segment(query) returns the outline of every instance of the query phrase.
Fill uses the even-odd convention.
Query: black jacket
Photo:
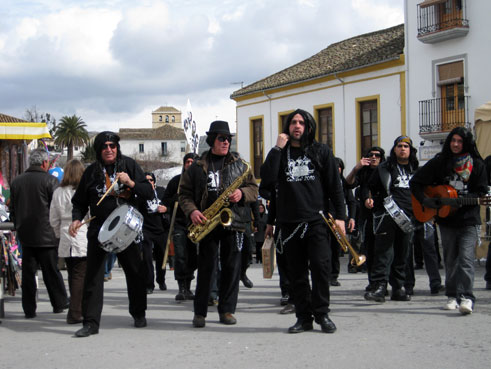
[[[57,179],[38,166],[31,166],[22,174],[15,178],[11,185],[10,210],[10,216],[17,231],[17,235],[22,247],[57,247],[58,245],[55,235],[49,221],[49,213],[53,192],[57,188],[59,183]]]
[[[441,155],[438,155],[429,161],[421,168],[416,173],[410,181],[411,190],[414,195],[421,203],[424,197],[424,187],[427,185],[436,185],[449,184],[449,180],[453,173],[453,169],[448,164]],[[480,205],[473,205],[469,206],[464,206],[458,209],[454,214],[444,218],[437,218],[436,220],[439,224],[458,227],[463,226],[477,225],[481,224],[480,209]],[[479,158],[473,158],[473,168],[467,184],[468,193],[464,196],[469,197],[477,197],[486,194],[487,190],[487,177],[484,162]]]
[[[154,197],[154,193],[141,168],[134,160],[123,155],[120,161],[120,170],[126,172],[135,183],[134,189],[132,187],[130,197],[126,199],[109,195],[97,207],[97,203],[104,194],[104,178],[102,172],[100,162],[94,162],[85,170],[78,187],[72,199],[73,208],[72,213],[72,220],[82,220],[90,207],[90,215],[97,217],[90,222],[88,230],[88,237],[97,237],[100,228],[106,219],[119,205],[128,204],[138,209],[138,203],[135,194],[144,199],[150,199]]]
[[[208,156],[211,150],[204,153],[201,158],[193,163],[182,175],[181,183],[179,193],[179,205],[189,221],[191,213],[195,210],[199,210],[202,212],[206,210],[206,206],[208,195],[207,189],[208,171]],[[245,231],[245,225],[250,219],[250,207],[245,204],[257,201],[258,187],[253,174],[249,173],[240,188],[243,194],[242,198],[238,203],[230,204],[230,208],[234,214],[234,218],[230,230]],[[220,173],[220,182],[221,186],[219,195],[229,187],[237,177],[244,172],[245,168],[238,154],[228,153],[225,158],[224,166]]]

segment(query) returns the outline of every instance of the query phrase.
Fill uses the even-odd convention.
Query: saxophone
[[[250,164],[244,161],[242,161],[246,168],[242,175],[236,178],[232,184],[214,201],[212,205],[205,210],[202,214],[208,219],[202,224],[195,225],[191,224],[188,228],[188,238],[194,243],[198,243],[220,223],[223,227],[228,227],[232,224],[233,218],[233,213],[229,207],[229,197],[234,191],[240,187],[249,174],[251,169]]]

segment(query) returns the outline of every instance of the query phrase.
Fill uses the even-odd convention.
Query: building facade
[[[182,122],[181,111],[173,107],[162,106],[152,112],[152,128],[155,129],[167,125],[169,125],[175,128],[182,128]]]
[[[428,160],[441,150],[442,143],[450,130],[457,126],[464,126],[474,129],[474,114],[476,108],[491,100],[490,84],[491,76],[487,71],[489,67],[488,63],[491,56],[491,33],[487,28],[487,23],[491,10],[491,0],[405,0],[405,13],[407,97],[407,109],[408,133],[414,138],[418,137],[420,158],[423,162]]]
[[[286,116],[297,108],[301,108],[311,113],[318,123],[317,132],[318,141],[328,144],[333,150],[335,155],[342,158],[348,167],[353,166],[369,147],[376,145],[388,148],[392,147],[394,138],[407,132],[405,98],[406,91],[405,82],[404,24],[362,35],[333,44],[310,58],[234,92],[230,97],[237,102],[237,138],[238,150],[245,159],[251,162],[256,177],[260,178],[259,169],[267,153],[275,144]]]

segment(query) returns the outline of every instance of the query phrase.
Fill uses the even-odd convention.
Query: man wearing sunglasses
[[[220,224],[201,240],[198,246],[198,264],[197,283],[194,302],[194,311],[193,326],[199,328],[204,327],[207,313],[211,279],[219,251],[221,267],[219,290],[219,302],[218,309],[220,322],[227,325],[236,324],[235,312],[238,296],[241,265],[241,252],[247,220],[247,212],[251,212],[247,204],[256,201],[258,193],[258,187],[253,174],[249,172],[242,185],[229,196],[230,208],[233,213],[233,220],[231,226],[225,227]],[[207,220],[203,213],[234,181],[238,177],[243,175],[246,169],[246,165],[237,153],[230,152],[230,146],[232,139],[228,123],[224,121],[213,121],[210,126],[206,141],[211,148],[187,170],[183,172],[179,189],[179,203],[189,223],[196,225],[202,224]]]
[[[132,159],[122,155],[119,143],[120,137],[113,132],[105,131],[98,134],[94,141],[94,147],[96,154],[96,161],[85,170],[78,187],[72,199],[73,208],[72,215],[73,220],[69,228],[70,235],[75,236],[83,218],[90,209],[91,216],[96,216],[89,224],[87,235],[88,240],[87,267],[82,305],[83,327],[74,334],[78,337],[85,337],[98,333],[103,305],[104,267],[107,252],[101,248],[98,239],[99,231],[107,217],[120,205],[127,204],[136,208],[138,204],[136,196],[146,199],[152,199],[154,194],[151,184],[147,181],[141,167]],[[147,306],[147,299],[145,285],[145,266],[138,245],[133,241],[129,246],[117,255],[119,262],[123,269],[126,277],[129,302],[129,311],[134,320],[134,326],[138,328],[146,326],[145,314]],[[101,199],[114,182],[117,182],[110,193],[98,204]]]
[[[362,266],[362,270],[366,269],[369,283],[365,290],[369,291],[373,289],[373,285],[371,279],[371,274],[373,262],[374,245],[373,224],[373,200],[370,195],[368,187],[368,183],[369,179],[380,163],[385,160],[385,152],[383,148],[376,146],[372,146],[355,166],[346,178],[346,182],[349,188],[357,188],[355,191],[355,197],[359,202],[360,209],[358,223],[362,238],[362,243],[360,252],[367,257],[366,264]],[[357,272],[358,268],[353,266],[349,267],[349,272]]]

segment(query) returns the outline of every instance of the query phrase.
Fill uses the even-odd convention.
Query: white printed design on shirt
[[[399,188],[400,188],[410,189],[409,182],[412,177],[412,174],[408,173],[403,169],[401,170],[399,166],[398,165],[398,170],[399,174],[395,180],[394,183],[394,187]]]
[[[454,188],[457,192],[459,196],[468,194],[468,188],[467,183],[463,181],[461,177],[458,174],[454,173],[450,178],[448,184]]]
[[[218,171],[214,172],[213,171],[209,171],[208,173],[208,177],[207,188],[208,192],[217,192],[219,187],[219,181],[220,183],[219,175]]]
[[[158,206],[160,202],[160,200],[156,198],[155,198],[151,200],[147,200],[147,212],[150,213],[156,213],[158,208]]]
[[[300,157],[295,160],[288,160],[288,165],[286,173],[286,178],[287,182],[292,182],[311,181],[315,180],[314,170],[313,165],[311,161],[308,157],[304,155],[303,157]]]

